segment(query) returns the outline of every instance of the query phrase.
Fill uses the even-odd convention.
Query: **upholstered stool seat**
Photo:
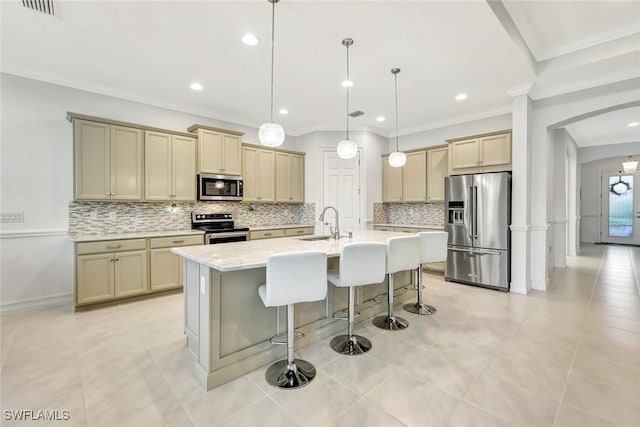
[[[329,271],[328,276],[328,281],[337,287],[348,287],[348,328],[347,335],[338,335],[331,340],[330,345],[336,352],[347,355],[356,355],[363,354],[372,348],[372,344],[368,339],[362,336],[353,334],[353,328],[355,313],[354,287],[379,283],[384,280],[385,273],[386,245],[382,243],[351,243],[344,245],[340,255],[339,268],[338,272]]]
[[[266,272],[266,283],[258,287],[258,293],[266,307],[287,306],[287,359],[276,362],[267,369],[265,376],[267,382],[272,386],[285,389],[299,388],[308,384],[316,375],[315,367],[310,363],[304,360],[294,358],[294,304],[304,302],[311,302],[325,299],[327,292],[327,257],[324,252],[314,251],[283,253],[270,256],[267,261]]]
[[[423,281],[422,264],[436,262],[445,262],[447,257],[447,252],[448,232],[435,231],[433,232],[421,232],[417,234],[420,239],[420,264],[416,270],[417,278],[417,302],[404,305],[405,310],[412,313],[422,315],[428,315],[436,313],[437,309],[431,305],[424,304],[422,300]]]
[[[415,270],[419,264],[419,244],[420,240],[417,235],[393,237],[387,239],[387,254],[386,269],[388,289],[388,314],[374,318],[373,323],[376,327],[387,330],[401,330],[408,327],[408,322],[404,319],[393,315],[393,295],[394,291],[393,280],[393,273],[409,270]]]

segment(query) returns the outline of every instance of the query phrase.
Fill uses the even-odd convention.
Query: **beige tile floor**
[[[640,273],[640,248],[584,246],[582,256],[569,259],[569,267],[551,271],[551,291],[520,296],[443,282],[441,275],[425,274],[428,301],[438,307],[438,314],[424,318],[402,312],[411,323],[407,331],[381,332],[367,322],[356,329],[373,340],[373,351],[361,357],[341,357],[328,348],[328,339],[301,350],[298,354],[316,365],[319,375],[308,387],[294,391],[279,391],[264,383],[264,367],[232,382],[205,393],[192,375],[192,359],[184,348],[182,329],[182,295],[177,294],[74,314],[67,305],[2,315],[1,320],[1,409],[68,410],[72,419],[56,424],[68,426],[301,426],[611,426],[640,426],[640,297],[637,286]],[[51,425],[43,422],[28,422],[24,425]],[[2,425],[20,424],[6,421],[3,412]]]

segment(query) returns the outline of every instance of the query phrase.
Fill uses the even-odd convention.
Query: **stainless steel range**
[[[205,231],[205,244],[215,244],[242,241],[248,241],[249,228],[235,228],[232,213],[198,213],[192,212],[192,229],[196,229]]]

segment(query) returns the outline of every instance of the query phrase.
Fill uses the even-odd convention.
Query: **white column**
[[[577,173],[577,154],[575,144],[573,146],[567,147],[569,159],[568,168],[568,191],[567,228],[568,232],[567,237],[567,256],[576,256],[579,252],[579,243],[578,239],[579,231],[578,211],[579,201],[579,189]]]
[[[534,115],[530,129],[532,138],[530,145],[531,150],[530,165],[532,169],[530,193],[531,221],[530,249],[531,265],[531,287],[536,290],[546,291],[548,287],[548,270],[550,254],[552,233],[549,227],[548,219],[553,214],[549,200],[553,198],[553,187],[555,183],[549,177],[550,167],[553,163],[550,148],[551,132],[545,125],[536,122]]]
[[[553,258],[549,260],[553,267],[560,268],[566,268],[567,200],[567,152],[564,129],[558,129],[551,133],[551,137],[552,169],[548,172],[551,180],[553,221],[551,221],[553,238],[553,247],[552,252]]]
[[[511,253],[511,292],[522,294],[526,294],[531,287],[530,244],[530,192],[531,187],[530,172],[531,141],[530,134],[530,126],[532,105],[528,93],[530,87],[511,92],[513,109],[512,116],[512,198]]]

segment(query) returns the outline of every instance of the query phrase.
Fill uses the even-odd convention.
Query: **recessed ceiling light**
[[[468,97],[469,96],[465,93],[460,93],[454,98],[458,101],[463,101],[467,99]]]
[[[256,36],[250,33],[246,33],[242,38],[242,42],[247,45],[252,46],[256,46],[259,42],[259,41]]]
[[[382,122],[386,120],[387,119],[383,116],[378,116],[376,119],[377,122]]]
[[[627,125],[629,127],[635,127],[640,125],[640,122],[632,122]]]
[[[347,87],[351,87],[355,84],[353,82],[349,80],[346,80],[341,83],[342,87],[349,88]]]
[[[196,82],[194,82],[190,84],[190,87],[192,90],[199,91],[203,89],[203,87],[200,83]]]
[[[279,113],[279,114],[283,115],[287,115],[289,113],[287,109],[286,108],[282,108],[278,111]]]

